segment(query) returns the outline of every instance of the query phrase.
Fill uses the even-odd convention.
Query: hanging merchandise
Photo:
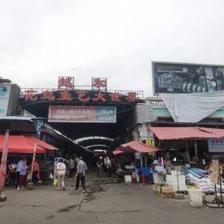
[[[217,160],[212,160],[212,162],[210,168],[210,173],[211,171],[210,178],[211,182],[215,184],[218,184],[219,178],[219,161]]]
[[[211,202],[206,202],[206,204],[208,207],[217,208],[224,208],[224,203],[223,188],[224,190],[223,183],[223,168],[222,168],[224,160],[224,157],[220,155],[215,155],[217,156],[213,156],[213,158],[211,168],[211,172],[214,172],[213,176],[211,176],[212,180],[215,184],[214,186],[215,188],[215,197],[213,201]]]

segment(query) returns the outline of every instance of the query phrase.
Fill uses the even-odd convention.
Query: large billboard
[[[6,84],[0,84],[0,116],[7,116],[8,110],[9,100],[10,94],[10,90],[11,86]]]
[[[224,66],[194,64],[178,63],[156,62],[152,62],[153,85],[154,89],[154,93],[193,93],[210,92],[215,91],[224,90]]]
[[[49,108],[48,122],[53,122],[74,123],[116,123],[116,107],[112,106],[104,106],[106,107],[100,106],[66,106],[52,105]]]

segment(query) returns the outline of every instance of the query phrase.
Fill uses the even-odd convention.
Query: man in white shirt
[[[66,171],[66,166],[62,159],[60,159],[56,166],[56,172],[58,181],[57,186],[58,184],[58,190],[65,190],[65,182],[64,182]]]

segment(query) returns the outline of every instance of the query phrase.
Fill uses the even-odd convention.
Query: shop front
[[[150,127],[149,131],[154,134],[158,144],[164,150],[159,159],[158,157],[154,172],[154,183],[160,186],[159,190],[165,189],[165,191],[172,192],[188,192],[192,193],[192,190],[203,193],[204,195],[213,193],[215,195],[215,199],[219,201],[223,207],[223,200],[222,195],[224,187],[223,178],[223,171],[222,173],[224,162],[223,156],[224,149],[223,145],[224,131],[223,129],[202,127],[192,126],[194,127]],[[176,148],[175,150],[171,148],[171,142],[176,145],[181,145],[186,147],[180,149]],[[193,148],[189,148],[190,143],[194,142]],[[201,142],[207,143],[203,148]],[[163,186],[170,186],[170,190],[165,187]],[[221,199],[217,196],[221,194]],[[212,204],[213,200],[209,203]]]

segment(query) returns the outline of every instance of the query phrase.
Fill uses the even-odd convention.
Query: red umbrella
[[[22,135],[10,135],[8,141],[8,153],[19,153],[30,154],[34,152],[34,147],[35,143],[30,141],[25,137]],[[46,153],[46,150],[40,146],[38,144],[36,148],[36,153]],[[3,148],[4,135],[0,135],[0,152],[2,152]]]

